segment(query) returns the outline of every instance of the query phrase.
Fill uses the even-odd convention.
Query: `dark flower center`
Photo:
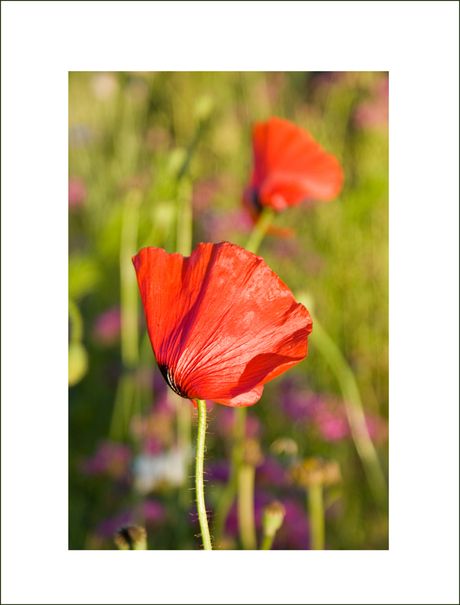
[[[258,213],[262,212],[263,208],[263,207],[260,201],[258,193],[258,190],[254,188],[251,192],[251,197],[250,201],[253,207]]]
[[[168,366],[159,364],[159,368],[162,374],[170,388],[177,394],[181,397],[188,398],[187,394],[183,390],[174,380],[174,376],[171,370]]]

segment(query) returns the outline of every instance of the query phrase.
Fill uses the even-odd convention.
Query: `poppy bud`
[[[114,541],[120,550],[147,550],[146,531],[143,527],[139,526],[130,525],[119,528],[114,537]]]
[[[290,470],[291,477],[295,483],[305,488],[309,488],[314,486],[331,485],[339,482],[341,478],[340,468],[337,462],[333,461],[328,461],[318,457],[308,458],[292,467]]]
[[[68,382],[70,387],[76,384],[85,376],[88,365],[88,359],[86,351],[82,344],[78,342],[74,342],[69,345],[68,368]]]
[[[269,538],[273,538],[278,530],[282,525],[285,515],[285,508],[283,504],[278,501],[274,501],[268,505],[264,507],[263,512],[262,522],[264,534]]]

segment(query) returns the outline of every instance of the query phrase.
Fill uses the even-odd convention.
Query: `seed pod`
[[[138,526],[130,525],[119,528],[114,537],[114,541],[120,550],[147,550],[147,544],[146,540],[147,536],[145,528]]]
[[[276,533],[281,526],[283,522],[285,514],[285,508],[283,504],[278,501],[274,501],[268,505],[264,507],[263,512],[262,522],[264,534],[270,538],[274,537]]]
[[[336,461],[330,461],[317,457],[308,458],[293,466],[290,470],[291,477],[295,483],[305,488],[316,486],[325,486],[334,484],[340,482],[341,478],[340,467]]]

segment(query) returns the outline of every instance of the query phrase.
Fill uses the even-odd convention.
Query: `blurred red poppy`
[[[149,336],[158,366],[169,386],[182,397],[190,399],[204,399],[231,406],[246,406],[254,404],[262,395],[263,385],[299,362],[307,355],[307,338],[312,330],[312,320],[306,308],[295,301],[291,291],[266,264],[263,259],[238,246],[224,242],[217,244],[200,244],[189,257],[166,253],[163,249],[151,247],[142,249],[133,259],[146,318]]]
[[[245,190],[243,200],[252,217],[256,221],[263,207],[270,207],[279,212],[306,199],[326,200],[334,198],[341,190],[343,182],[343,172],[337,159],[334,155],[326,153],[307,131],[284,119],[273,117],[267,121],[256,123],[253,130],[253,145],[254,165],[250,184]]]

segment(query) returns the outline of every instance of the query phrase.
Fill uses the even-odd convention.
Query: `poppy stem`
[[[361,459],[369,484],[376,502],[383,506],[387,506],[387,489],[386,482],[375,447],[370,437],[366,422],[363,406],[358,386],[354,374],[340,349],[322,326],[316,316],[312,314],[314,330],[310,340],[320,351],[329,363],[335,373],[341,388],[351,432],[358,454]]]
[[[265,207],[262,211],[256,224],[245,246],[247,250],[256,254],[263,239],[269,227],[272,222],[275,215],[275,211],[271,208]]]
[[[206,404],[204,400],[196,399],[198,411],[198,434],[196,458],[196,494],[198,514],[204,550],[212,550],[211,540],[209,531],[207,515],[204,496],[204,475],[203,471],[204,463],[205,438],[206,430]]]
[[[137,281],[135,273],[132,269],[132,256],[136,253],[138,234],[139,214],[143,196],[141,190],[133,189],[128,192],[124,201],[122,220],[119,263],[120,269],[121,334],[121,355],[124,371],[119,381],[117,392],[110,425],[109,434],[112,439],[122,439],[126,437],[130,417],[138,406],[138,382],[136,370],[139,363],[138,306]]]
[[[261,550],[270,550],[274,540],[276,533],[280,528],[282,526],[286,511],[284,505],[278,501],[273,501],[273,502],[264,507],[262,517],[263,539],[261,547]]]
[[[215,533],[217,541],[221,540],[224,533],[226,520],[236,496],[237,490],[237,479],[243,458],[243,441],[245,434],[246,407],[234,408],[234,421],[232,434],[233,442],[231,455],[229,477],[226,486],[217,506],[216,515],[216,522]]]
[[[243,463],[240,468],[238,474],[238,502],[237,506],[238,512],[238,520],[240,539],[244,550],[256,550],[257,546],[254,513],[254,492],[255,470],[254,466]]]
[[[270,550],[274,540],[275,535],[271,536],[264,534],[263,540],[262,543],[260,550]]]
[[[136,275],[132,268],[131,258],[137,251],[137,243],[140,205],[142,201],[142,193],[138,190],[133,189],[128,193],[124,202],[122,228],[120,248],[120,276],[121,290],[120,294],[121,304],[121,354],[123,365],[127,368],[136,368],[139,360],[138,343],[138,289]]]

